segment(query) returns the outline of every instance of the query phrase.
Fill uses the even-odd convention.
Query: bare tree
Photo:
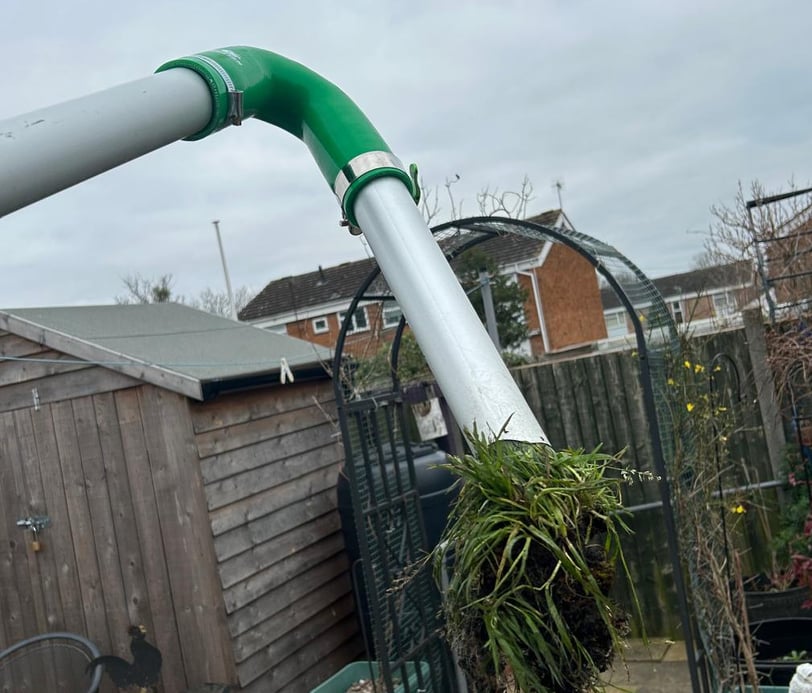
[[[533,184],[526,175],[517,191],[503,191],[498,188],[484,187],[476,196],[479,214],[483,216],[504,216],[516,219],[526,218],[528,204],[535,198]],[[440,202],[439,187],[428,187],[421,176],[419,183],[421,192],[420,209],[428,224],[439,223],[444,218],[450,220],[461,219],[463,215],[464,199],[457,199],[454,192],[454,186],[462,179],[459,174],[446,178],[443,185],[450,209],[450,215],[444,215],[444,209]]]
[[[486,216],[504,216],[517,219],[524,219],[527,214],[527,206],[534,198],[534,189],[531,181],[525,176],[518,191],[501,191],[497,188],[492,190],[487,186],[476,196],[481,215]]]
[[[719,263],[713,253],[706,250],[694,255],[692,259],[692,269],[707,269],[718,265]]]
[[[438,187],[429,187],[421,176],[419,182],[420,192],[420,210],[427,224],[441,223],[444,210],[440,203],[440,195]],[[446,178],[444,185],[450,206],[451,212],[447,219],[450,220],[462,218],[462,200],[458,204],[454,197],[452,186],[461,180],[460,174],[456,174],[451,178]]]
[[[453,185],[457,183],[461,180],[461,176],[458,173],[452,178],[446,178],[444,185],[451,209],[452,218],[455,219],[462,218],[463,214],[462,212],[464,200],[460,200],[459,205],[454,198]]]
[[[799,191],[791,180],[787,192],[769,193],[757,179],[746,190],[740,181],[733,205],[715,205],[710,209],[713,219],[705,246],[707,257],[719,264],[743,260],[749,261],[758,272],[768,303],[797,304],[809,300],[812,295],[812,192]]]
[[[215,291],[208,287],[196,297],[191,299],[187,302],[190,306],[210,313],[227,317],[231,317],[231,308],[229,298],[226,291]],[[251,301],[256,293],[247,286],[241,286],[233,291],[234,309],[237,314]]]
[[[419,182],[420,196],[419,208],[427,224],[431,225],[441,212],[438,189],[436,187],[430,188],[421,175]]]
[[[154,278],[145,277],[137,273],[125,276],[122,280],[128,293],[114,297],[117,304],[145,304],[170,302],[181,303],[200,310],[230,318],[232,314],[228,295],[226,291],[216,291],[208,287],[201,291],[199,295],[188,299],[184,295],[173,294],[174,278],[172,274],[167,274]],[[253,290],[246,286],[240,286],[233,293],[236,313],[248,304],[255,294]]]
[[[706,251],[712,255],[728,262],[743,259],[754,259],[758,252],[757,245],[797,235],[798,228],[808,224],[812,215],[812,194],[808,191],[799,191],[793,180],[788,183],[787,190],[780,190],[774,193],[769,193],[760,181],[754,179],[746,191],[740,180],[733,205],[713,205],[710,210],[713,218],[708,239],[705,244]]]
[[[741,181],[739,181],[733,205],[719,204],[711,206],[712,220],[708,236],[705,241],[705,256],[715,264],[724,264],[741,260],[749,260],[755,263],[757,250],[756,237],[758,231],[751,226],[747,206],[747,202],[751,194],[755,199],[763,196],[764,191],[760,182],[755,181],[751,184],[750,193],[746,192]]]
[[[812,375],[812,345],[808,327],[812,304],[812,189],[798,190],[791,180],[786,192],[769,193],[759,181],[754,181],[747,190],[740,182],[733,205],[718,205],[710,208],[714,219],[705,245],[707,254],[719,263],[740,260],[749,261],[754,268],[773,324],[767,335],[768,358],[779,399],[785,402],[784,395],[791,390],[809,393],[809,379]]]
[[[135,272],[122,278],[127,294],[116,296],[114,300],[119,304],[139,304],[162,303],[171,301],[178,302],[183,302],[183,298],[171,295],[174,282],[173,274],[165,274],[155,278],[147,278]]]

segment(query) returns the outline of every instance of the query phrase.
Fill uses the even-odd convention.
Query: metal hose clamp
[[[368,172],[383,168],[395,168],[407,172],[401,161],[392,153],[385,151],[370,151],[359,155],[350,160],[339,172],[333,184],[333,190],[343,208],[344,197],[353,182]]]

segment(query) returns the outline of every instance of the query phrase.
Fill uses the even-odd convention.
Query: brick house
[[[530,336],[519,350],[524,354],[536,358],[552,353],[584,346],[606,337],[600,291],[596,273],[591,264],[570,248],[552,242],[509,233],[488,239],[476,247],[495,261],[503,275],[509,276],[526,290],[525,318]],[[256,326],[303,339],[329,347],[334,346],[346,311],[359,286],[375,266],[375,259],[364,259],[303,274],[273,280],[240,312],[239,318]],[[390,342],[401,316],[400,308],[394,302],[366,301],[355,313],[345,349],[358,356],[372,355],[383,343]],[[561,210],[551,210],[527,220],[552,228],[572,228],[566,216]]]
[[[749,261],[741,261],[655,278],[651,280],[662,296],[677,325],[690,325],[694,331],[716,331],[729,326],[741,324],[741,311],[758,303],[760,296],[754,269]],[[601,290],[607,336],[609,340],[621,339],[634,332],[625,309],[612,289],[607,287]],[[645,324],[647,305],[639,306]]]

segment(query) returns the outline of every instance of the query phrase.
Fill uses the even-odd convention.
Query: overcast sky
[[[477,213],[475,193],[486,187],[515,191],[527,175],[536,190],[528,211],[533,214],[558,206],[553,182],[561,179],[564,210],[579,230],[614,245],[652,277],[689,270],[710,222],[709,206],[733,201],[738,181],[761,180],[772,193],[793,179],[802,187],[812,180],[812,93],[809,88],[811,3],[797,1],[637,2],[530,1],[471,2],[346,0],[208,2],[175,0],[129,2],[4,0],[0,36],[5,66],[0,75],[0,120],[149,75],[166,60],[230,45],[255,45],[295,59],[336,83],[357,102],[403,162],[417,162],[429,187],[460,175],[453,189],[465,215]],[[339,208],[303,144],[286,133],[254,121],[195,143],[179,142],[0,219],[0,307],[109,303],[123,291],[122,276],[174,274],[176,292],[192,297],[206,287],[222,290],[224,283],[212,220],[219,219],[233,285],[260,289],[270,280],[366,256],[364,243],[338,227]]]

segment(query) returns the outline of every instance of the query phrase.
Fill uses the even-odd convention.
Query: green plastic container
[[[377,677],[379,673],[379,662],[360,661],[351,663],[312,690],[311,693],[345,693],[351,685],[361,680],[370,678],[370,663],[373,677]],[[407,662],[406,667],[408,674],[409,693],[418,693],[418,670],[415,662]],[[420,670],[424,682],[428,680],[430,674],[428,662],[420,662]],[[394,693],[402,693],[407,689],[401,684],[395,684]],[[400,667],[394,671],[393,676],[399,676]]]
[[[788,693],[789,688],[786,686],[759,685],[759,693]],[[752,686],[746,686],[743,693],[752,693]]]

